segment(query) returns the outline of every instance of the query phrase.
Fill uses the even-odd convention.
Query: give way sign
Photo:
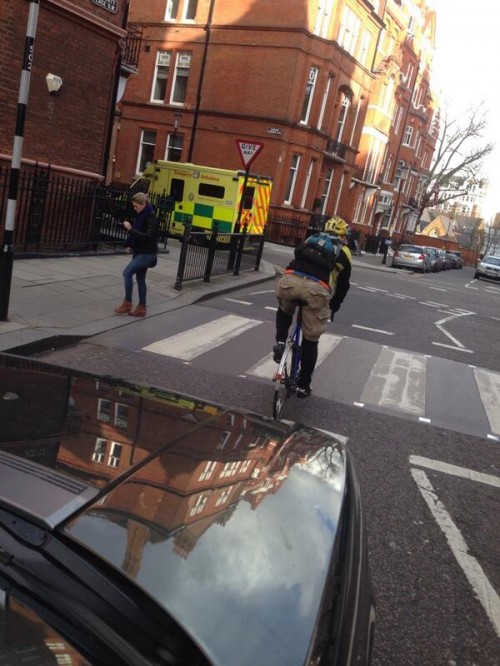
[[[260,152],[264,146],[264,144],[260,142],[250,142],[243,140],[236,139],[236,143],[238,147],[243,164],[246,168],[250,165]]]

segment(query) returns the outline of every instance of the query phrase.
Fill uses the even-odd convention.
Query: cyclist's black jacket
[[[334,296],[341,303],[344,299],[350,287],[351,265],[350,257],[344,245],[340,251],[333,265],[331,259],[303,242],[295,249],[294,258],[287,267],[287,270],[294,270],[322,281],[327,284],[331,283],[331,273],[335,273],[334,285]]]

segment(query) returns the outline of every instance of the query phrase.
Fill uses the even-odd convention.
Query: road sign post
[[[237,139],[236,142],[243,164],[245,168],[245,173],[242,192],[239,207],[238,214],[235,226],[235,231],[238,233],[240,229],[240,224],[245,194],[248,178],[250,165],[255,159],[264,147],[264,144],[260,142],[253,142]]]

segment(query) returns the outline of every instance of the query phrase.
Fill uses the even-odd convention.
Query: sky
[[[481,101],[487,114],[488,126],[484,141],[498,144],[493,153],[485,162],[484,174],[490,180],[488,196],[483,211],[486,222],[500,210],[500,79],[499,75],[500,61],[499,53],[500,37],[498,30],[498,4],[496,0],[446,0],[434,0],[428,4],[436,9],[436,53],[434,59],[434,73],[432,79],[433,88],[441,91],[444,98],[449,101],[450,115],[457,119],[465,114],[468,108],[476,108]]]

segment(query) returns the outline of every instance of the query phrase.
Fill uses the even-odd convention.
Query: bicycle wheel
[[[292,390],[293,376],[293,355],[291,346],[287,342],[278,369],[274,376],[274,387],[275,389],[273,401],[273,419],[280,420],[286,402]]]

